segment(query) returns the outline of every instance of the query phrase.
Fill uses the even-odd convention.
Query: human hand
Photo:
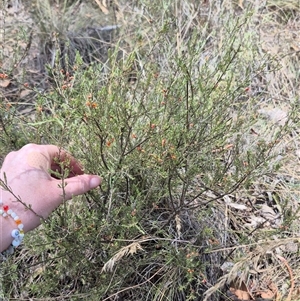
[[[41,218],[46,219],[54,209],[58,207],[64,200],[70,199],[74,196],[82,194],[100,185],[101,181],[100,176],[84,174],[82,167],[75,158],[70,155],[65,151],[54,145],[44,145],[28,144],[17,151],[9,153],[6,157],[1,168],[0,177],[3,182],[7,181],[7,185],[12,192],[3,190],[0,196],[4,204],[9,206],[13,211],[17,213],[24,225],[24,231],[27,232],[38,226],[41,222]],[[50,170],[63,173],[65,169],[69,171],[65,179],[58,179],[54,177]],[[15,228],[13,220],[10,227]],[[2,243],[5,244],[2,236]],[[21,199],[17,201],[16,197]],[[0,238],[2,233],[0,231]]]

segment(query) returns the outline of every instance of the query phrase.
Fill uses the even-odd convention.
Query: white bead
[[[18,247],[21,243],[22,242],[18,240],[14,240],[13,239],[12,244],[14,247]]]
[[[17,217],[16,215],[14,218],[15,221],[19,219],[18,215]]]
[[[19,230],[21,230],[25,227],[24,226],[23,224],[19,224],[18,227]]]
[[[10,216],[13,212],[11,209],[8,209],[7,212]]]
[[[1,208],[0,210],[0,214],[1,216],[4,212]]]
[[[15,218],[17,216],[15,212],[12,212],[11,215],[12,218]]]
[[[14,239],[15,238],[19,237],[20,233],[21,232],[17,229],[13,229],[15,230],[12,230],[11,235]]]
[[[7,213],[5,211],[2,215],[3,217],[7,217]]]

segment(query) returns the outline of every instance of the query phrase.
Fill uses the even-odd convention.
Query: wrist
[[[9,207],[13,212],[15,212],[20,219],[24,225],[24,229],[23,229],[25,233],[31,230],[36,227],[40,222],[40,218],[33,211],[33,206],[32,204],[27,202],[28,196],[27,198],[25,193],[23,193],[20,197],[20,192],[12,188],[12,191],[5,190],[1,190],[1,187],[0,189],[0,200],[2,200],[3,205],[5,205]],[[12,225],[15,225],[14,221]]]
[[[5,201],[3,197],[3,193],[1,193],[2,197],[0,199],[0,252],[6,250],[11,247],[7,253],[11,253],[12,250],[20,245],[23,239],[24,235],[24,226],[21,219],[18,215],[13,209],[13,207],[10,207]]]
[[[13,239],[11,235],[12,231],[15,229],[15,225],[13,221],[13,220],[8,217],[3,217],[1,213],[0,216],[0,252],[1,252],[7,249],[12,243]]]

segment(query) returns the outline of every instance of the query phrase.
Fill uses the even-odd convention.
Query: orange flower
[[[8,78],[8,75],[4,73],[0,73],[0,79],[4,79]]]
[[[112,138],[112,139],[107,141],[106,144],[107,148],[108,146],[109,148],[114,141],[114,138]]]
[[[137,150],[143,153],[146,151],[144,149],[143,150],[141,146],[137,146]]]
[[[97,107],[97,103],[96,102],[92,102],[88,101],[86,102],[86,106],[90,107],[95,109]]]

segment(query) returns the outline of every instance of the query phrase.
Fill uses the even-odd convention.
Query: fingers
[[[84,174],[85,175],[80,175],[66,179],[65,181],[66,185],[65,184],[64,190],[65,196],[67,200],[72,198],[74,196],[80,195],[85,193],[92,189],[96,188],[97,187],[101,184],[101,178],[98,176],[94,175],[90,175]],[[54,183],[56,186],[56,191],[58,191],[60,196],[61,194],[62,196],[61,180],[55,180]]]
[[[49,156],[51,163],[51,169],[61,171],[62,166],[62,162],[64,168],[68,168],[70,171],[70,175],[72,176],[84,174],[82,165],[72,156],[63,149],[58,147],[54,145],[46,145],[42,147],[45,147]]]
[[[48,172],[49,168],[50,169],[59,173],[62,173],[64,168],[69,170],[71,176],[80,175],[84,173],[82,165],[72,156],[63,149],[58,147],[54,145],[44,145],[28,144],[21,149],[28,152],[27,156],[29,159],[27,163],[32,167],[41,168]]]

